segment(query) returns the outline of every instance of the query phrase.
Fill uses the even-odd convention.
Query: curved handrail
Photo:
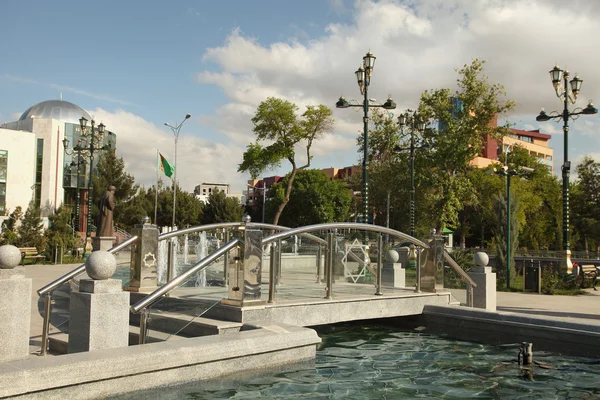
[[[455,260],[452,259],[449,253],[445,250],[444,253],[444,257],[445,259],[454,270],[473,287],[477,287],[477,285],[469,275],[457,264]]]
[[[178,286],[190,276],[206,267],[221,256],[223,255],[239,244],[245,243],[240,238],[235,238],[224,245],[214,252],[196,263],[188,270],[154,291],[132,306],[130,309],[133,313],[137,313],[151,305],[161,297],[175,289]]]
[[[310,225],[281,232],[275,234],[262,239],[262,245],[267,244],[276,240],[295,235],[299,235],[304,233],[322,230],[337,229],[352,229],[382,233],[397,237],[424,248],[429,248],[429,245],[407,234],[388,228],[382,226],[358,223],[341,222],[329,223]]]
[[[222,223],[203,225],[181,229],[165,233],[159,235],[159,241],[164,240],[184,234],[186,234],[203,231],[214,229],[231,228],[244,226],[247,228],[259,228],[270,229],[280,231],[288,231],[294,229],[285,226],[262,223],[256,223],[230,222],[228,223]],[[301,235],[320,244],[326,245],[326,241],[323,239],[313,235],[307,234]]]
[[[59,286],[73,278],[74,278],[81,274],[85,271],[85,263],[80,265],[80,266],[41,288],[37,292],[39,296],[41,296],[56,289]],[[113,247],[107,251],[110,253],[116,252],[126,247],[134,242],[138,239],[138,236],[132,236],[118,245]]]

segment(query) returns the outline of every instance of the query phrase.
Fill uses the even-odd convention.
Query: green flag
[[[159,167],[164,174],[168,177],[171,178],[174,172],[174,166],[168,162],[166,158],[161,154],[159,152],[159,156],[160,160],[159,163]]]

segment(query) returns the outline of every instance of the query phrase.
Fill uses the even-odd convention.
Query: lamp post
[[[192,116],[188,112],[182,122],[175,126],[170,125],[169,123],[165,122],[165,126],[170,127],[174,135],[174,144],[175,148],[174,163],[173,192],[173,208],[172,223],[173,229],[175,226],[176,204],[177,175],[177,147],[180,130],[184,122]]]
[[[571,274],[572,268],[570,245],[569,222],[569,192],[570,162],[568,158],[568,137],[569,127],[568,123],[569,119],[577,119],[581,114],[588,115],[597,114],[598,110],[590,101],[586,108],[576,108],[570,111],[569,104],[574,104],[580,92],[583,80],[579,78],[577,74],[569,82],[569,71],[563,70],[556,66],[549,71],[554,89],[557,96],[563,103],[563,109],[562,113],[555,111],[548,114],[542,109],[540,113],[535,120],[539,122],[544,122],[552,119],[558,121],[563,120],[564,146],[564,155],[563,164],[561,168],[562,172],[563,230],[563,247],[564,255],[562,268]]]
[[[506,224],[507,228],[506,237],[506,285],[507,289],[510,289],[510,279],[511,251],[511,214],[512,216],[511,207],[511,177],[520,175],[523,172],[528,173],[533,172],[533,168],[523,167],[520,168],[521,172],[509,168],[505,165],[500,170],[491,170],[494,174],[501,176],[505,176],[507,179],[506,194],[507,198],[506,202],[507,206],[506,215]]]
[[[265,221],[265,215],[266,195],[266,184],[263,179],[263,187],[257,187],[250,184],[247,184],[248,188],[252,188],[255,190],[262,190],[263,194],[262,213],[262,218],[261,222],[264,223]],[[252,197],[255,198],[255,196]]]
[[[95,122],[92,118],[88,131],[87,124],[88,120],[82,116],[79,121],[80,123],[81,133],[76,146],[69,152],[69,142],[66,136],[63,140],[63,144],[66,154],[72,154],[75,150],[80,158],[84,158],[85,163],[89,159],[90,172],[88,181],[87,208],[86,241],[86,245],[84,249],[84,258],[86,258],[88,250],[91,252],[91,235],[92,215],[91,215],[93,191],[92,171],[94,162],[94,152],[112,149],[110,144],[104,145],[104,141],[105,125],[101,122],[96,129]],[[80,159],[78,162],[84,163]],[[78,183],[78,192],[79,190],[79,181]],[[86,143],[84,147],[83,142]]]
[[[76,171],[77,175],[76,183],[77,187],[76,194],[75,218],[77,222],[77,231],[80,232],[80,187],[81,189],[80,178],[81,173],[80,170],[80,166],[83,165],[85,171],[86,164],[85,159],[81,157],[80,151],[77,151],[77,162],[72,161],[70,165],[71,168],[76,167]]]
[[[341,96],[336,104],[336,108],[363,107],[363,158],[362,167],[363,205],[362,213],[360,213],[359,222],[369,223],[368,200],[368,128],[369,118],[368,114],[369,108],[378,107],[386,109],[395,109],[396,105],[390,96],[384,104],[371,104],[368,95],[368,90],[370,83],[376,58],[370,51],[363,58],[363,63],[355,73],[357,81],[360,91],[363,96],[363,104],[351,104]]]
[[[422,144],[416,145],[415,140],[415,133],[424,131],[426,126],[425,122],[420,119],[417,113],[410,110],[409,110],[398,117],[398,122],[402,132],[405,126],[409,126],[410,136],[410,146],[405,148],[397,146],[393,149],[396,151],[409,151],[410,157],[410,195],[409,208],[410,230],[410,234],[413,238],[415,235],[415,186],[414,171],[415,149],[429,148],[429,145],[424,143]]]

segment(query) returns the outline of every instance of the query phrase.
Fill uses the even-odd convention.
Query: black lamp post
[[[363,64],[355,73],[357,81],[360,91],[363,96],[363,104],[351,104],[341,96],[336,104],[336,108],[363,107],[363,160],[362,164],[363,208],[360,214],[358,222],[369,223],[368,181],[368,127],[369,119],[368,114],[369,108],[378,107],[386,109],[395,109],[396,105],[390,96],[384,104],[371,104],[368,95],[368,90],[376,58],[370,51],[363,58]]]
[[[563,70],[556,66],[549,71],[551,78],[557,97],[563,101],[563,109],[562,113],[556,111],[548,114],[542,109],[539,115],[536,117],[536,121],[543,122],[550,120],[563,121],[564,143],[564,160],[561,168],[562,174],[563,228],[563,247],[564,255],[562,267],[569,273],[572,271],[572,267],[570,245],[569,222],[569,192],[570,162],[568,158],[568,135],[569,127],[568,123],[569,119],[577,119],[581,114],[588,115],[597,114],[598,110],[590,101],[586,108],[576,108],[570,112],[569,108],[569,104],[573,105],[578,97],[583,81],[575,73],[575,77],[569,81],[569,71]]]
[[[76,194],[75,220],[77,221],[77,227],[76,229],[78,233],[80,230],[80,190],[81,186],[80,181],[80,174],[81,176],[80,168],[83,164],[84,173],[85,171],[86,163],[84,158],[81,157],[80,151],[76,151],[77,155],[77,162],[73,161],[71,162],[70,167],[72,168],[76,167],[76,171],[77,175],[76,182],[77,187]],[[69,152],[65,150],[70,156],[73,152],[69,153]]]
[[[87,255],[88,248],[91,253],[91,233],[92,217],[91,213],[93,192],[92,172],[95,152],[112,149],[110,145],[103,145],[104,139],[105,125],[101,122],[96,129],[93,118],[90,122],[90,127],[88,131],[87,126],[87,119],[82,116],[79,121],[80,121],[81,134],[76,146],[70,152],[76,151],[81,159],[77,162],[84,162],[89,164],[89,168],[88,193],[87,203],[88,203],[86,231],[86,245],[84,251],[84,259]],[[65,137],[63,144],[65,150],[68,154],[69,141]],[[83,146],[82,138],[87,143]],[[78,182],[78,193],[79,191],[79,180]],[[79,197],[79,193],[76,195]]]
[[[407,112],[402,114],[398,118],[398,122],[401,129],[403,132],[405,126],[409,128],[410,136],[410,146],[405,148],[397,146],[393,149],[396,151],[410,151],[410,175],[411,179],[410,190],[409,214],[410,218],[410,234],[413,238],[415,235],[415,187],[414,170],[415,150],[422,148],[429,148],[429,145],[424,143],[416,145],[415,140],[415,133],[425,131],[426,123],[420,119],[417,113],[407,109]]]

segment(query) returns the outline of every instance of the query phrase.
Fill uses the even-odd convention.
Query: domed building
[[[62,203],[71,211],[73,228],[80,232],[86,232],[88,185],[91,171],[95,168],[101,151],[94,151],[93,165],[89,168],[90,156],[88,151],[92,125],[96,148],[116,149],[116,135],[104,127],[103,123],[93,121],[93,117],[85,110],[77,105],[61,99],[44,101],[34,105],[25,110],[17,121],[0,124],[0,216],[4,215],[4,219],[19,206],[25,211],[31,201],[42,210],[42,217],[47,217]],[[82,135],[82,123],[85,129]]]

